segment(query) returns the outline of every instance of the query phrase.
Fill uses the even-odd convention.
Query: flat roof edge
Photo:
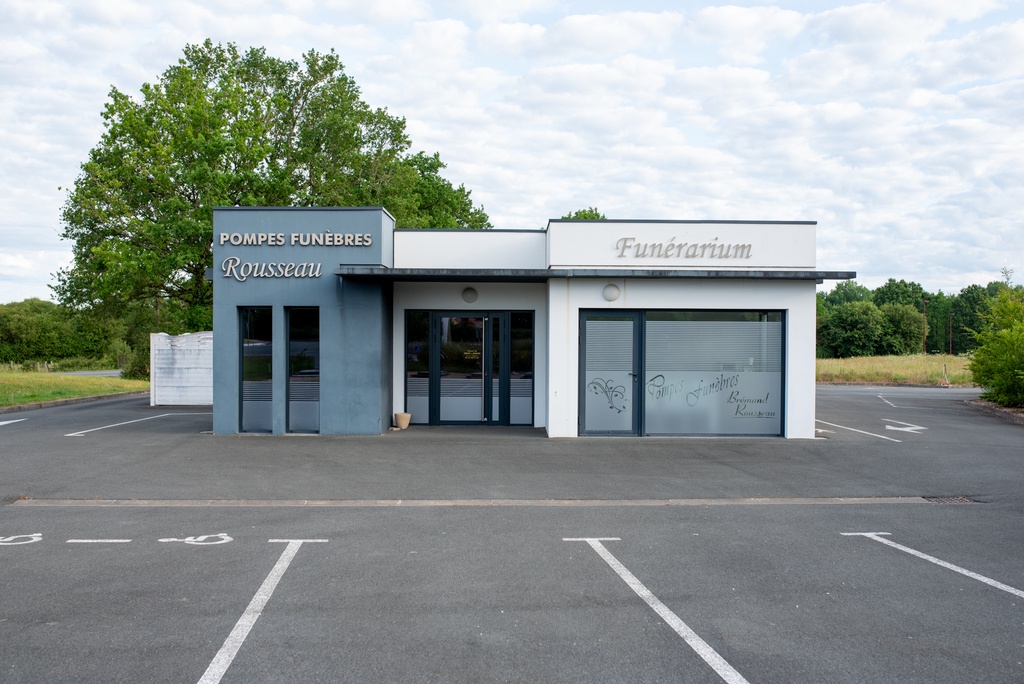
[[[817,225],[817,220],[741,220],[699,219],[549,219],[547,223],[618,223],[641,224],[715,224],[738,225]]]
[[[406,281],[438,281],[543,282],[552,279],[591,278],[694,279],[807,280],[848,280],[856,278],[856,271],[783,270],[712,270],[690,269],[472,269],[430,269],[341,266],[333,272],[337,277],[359,280]]]
[[[533,229],[502,229],[498,228],[476,229],[452,228],[436,228],[424,227],[422,228],[395,228],[394,233],[432,233],[488,234],[526,233],[542,235],[546,234],[547,228]]]
[[[323,207],[313,206],[309,207],[281,206],[214,206],[213,210],[219,212],[227,211],[234,212],[245,212],[249,211],[270,212],[291,212],[295,213],[304,212],[381,212],[389,216],[394,220],[394,216],[384,206],[375,206]]]

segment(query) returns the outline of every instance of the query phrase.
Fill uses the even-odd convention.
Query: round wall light
[[[613,284],[607,284],[604,288],[602,293],[605,300],[610,302],[619,299],[620,291],[619,287]]]
[[[466,287],[462,292],[462,299],[467,303],[472,303],[478,300],[478,293],[476,289],[471,287]]]

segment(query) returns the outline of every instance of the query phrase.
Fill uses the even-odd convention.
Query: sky
[[[753,1],[557,0],[173,0],[0,0],[0,303],[52,296],[53,273],[71,262],[71,244],[61,239],[60,210],[84,162],[104,131],[101,114],[112,87],[133,96],[180,59],[184,46],[204,41],[262,47],[273,57],[299,60],[307,50],[336,51],[368,104],[405,118],[413,151],[440,152],[449,181],[467,186],[497,229],[536,229],[576,209],[594,207],[614,219],[817,220],[818,270],[857,271],[857,282],[873,289],[891,278],[918,282],[928,291],[954,294],[969,285],[1001,280],[1001,268],[1014,269],[1014,283],[1024,282],[1024,5],[1020,0]]]

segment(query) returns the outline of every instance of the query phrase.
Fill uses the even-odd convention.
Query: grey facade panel
[[[214,433],[231,435],[241,430],[241,349],[239,312],[242,307],[272,307],[273,367],[272,432],[277,435],[287,431],[287,390],[289,370],[286,312],[291,307],[318,307],[320,316],[320,433],[325,434],[379,434],[387,429],[391,397],[391,328],[389,283],[341,283],[332,270],[340,262],[386,268],[392,261],[394,219],[381,208],[327,209],[222,208],[214,210],[214,264],[212,276],[214,289]]]

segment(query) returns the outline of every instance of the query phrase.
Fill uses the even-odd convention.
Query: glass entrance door
[[[639,329],[639,313],[583,313],[581,319],[582,377],[580,423],[580,434],[637,435],[639,413],[637,396],[639,361],[636,341]]]
[[[406,406],[413,423],[458,424],[529,425],[533,423],[533,312],[472,312],[410,311],[407,315]]]
[[[493,383],[492,329],[500,324],[485,315],[462,314],[456,315],[442,314],[437,317],[440,339],[435,347],[439,353],[438,392],[437,410],[439,423],[454,423],[487,422],[490,417],[490,402],[485,402],[485,397],[490,397],[490,387]]]

